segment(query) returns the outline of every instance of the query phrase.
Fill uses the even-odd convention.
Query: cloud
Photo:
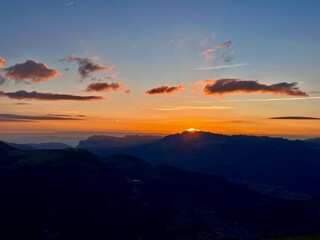
[[[66,116],[50,115],[45,115],[35,116],[25,115],[7,114],[0,114],[0,122],[1,120],[20,121],[30,121],[49,120],[84,120],[83,118]]]
[[[309,91],[311,92],[307,92],[310,94],[320,94],[320,91]]]
[[[72,2],[70,2],[65,5],[66,7],[70,6],[74,4],[73,0]]]
[[[215,49],[211,48],[209,49],[208,49],[200,53],[201,55],[207,59],[214,59],[215,57],[213,54],[214,51],[215,53]]]
[[[308,94],[304,92],[299,90],[296,82],[290,83],[285,82],[269,85],[262,84],[257,81],[253,80],[228,79],[227,79],[212,80],[208,80],[196,83],[192,90],[196,90],[199,84],[205,84],[203,91],[205,95],[222,95],[236,93],[268,93],[284,95],[297,96],[308,96]]]
[[[315,117],[299,116],[283,116],[279,117],[272,117],[268,119],[288,120],[320,120],[320,118]]]
[[[26,60],[26,62],[22,63],[16,64],[13,66],[6,68],[2,69],[5,73],[4,77],[7,79],[13,79],[17,81],[28,82],[43,82],[56,77],[59,75],[59,71],[58,71],[54,69],[49,69],[48,66],[42,63],[37,62],[33,60]]]
[[[128,89],[122,92],[126,94],[131,94],[132,92],[132,90]]]
[[[71,55],[72,56],[68,56],[66,59],[62,59],[62,61],[66,61],[73,62],[73,61],[77,62],[78,66],[78,72],[80,75],[82,79],[84,79],[90,76],[91,73],[99,71],[111,71],[114,69],[114,65],[106,66],[105,66],[101,64],[97,64],[93,62],[93,59],[89,58],[82,58]]]
[[[227,48],[231,46],[233,42],[233,40],[229,39],[230,40],[226,40],[222,45],[219,46],[222,48]]]
[[[7,92],[7,93],[0,91],[0,97],[3,96],[13,99],[24,100],[45,100],[49,101],[66,100],[84,101],[97,100],[102,100],[105,98],[98,96],[86,96],[70,95],[66,94],[48,93],[42,93],[34,91],[33,92],[29,92],[22,90],[15,92]]]
[[[200,55],[201,55],[207,59],[211,60],[216,58],[217,57],[213,54],[216,52],[220,50],[229,48],[233,43],[233,40],[230,39],[225,41],[222,44],[216,45],[212,47],[201,52],[200,51]],[[226,55],[226,54],[224,51],[221,55],[222,60],[228,62],[232,61],[233,59],[233,57],[229,55]],[[203,46],[206,44],[202,45]]]
[[[0,56],[0,68],[2,68],[5,64],[5,59],[4,58]]]
[[[180,86],[171,86],[173,87],[165,86],[160,86],[149,90],[144,93],[150,95],[161,94],[171,94],[175,92],[178,92],[183,90],[183,88],[180,84]]]
[[[14,105],[22,106],[29,105],[31,104],[27,103],[14,103]]]
[[[172,111],[189,110],[220,110],[233,109],[233,107],[229,106],[167,106],[169,107],[152,108],[152,110],[163,111]]]
[[[200,40],[199,45],[203,47],[204,46],[208,44],[209,40],[210,39],[207,38]]]
[[[120,90],[118,89],[122,87],[122,84],[118,83],[112,83],[96,82],[98,83],[93,83],[89,84],[87,88],[86,89],[87,92],[107,92],[112,90],[115,91]]]
[[[250,64],[246,63],[241,63],[241,64],[225,65],[216,66],[202,67],[197,67],[192,69],[192,70],[199,71],[215,70],[226,69],[231,68],[235,68],[244,66],[248,66]]]
[[[111,73],[108,77],[108,79],[113,79],[117,77],[118,76],[114,73]]]

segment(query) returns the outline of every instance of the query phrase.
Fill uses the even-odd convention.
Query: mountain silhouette
[[[146,160],[151,163],[173,165],[188,170],[197,171],[225,177],[233,179],[266,184],[283,186],[292,191],[296,191],[315,196],[320,196],[320,157],[320,152],[308,143],[303,141],[296,140],[294,141],[281,138],[262,137],[239,135],[230,136],[205,132],[184,132],[180,134],[170,135],[156,141],[150,143],[133,146],[119,148],[107,147],[98,147],[102,145],[93,145],[89,148],[84,148],[90,151],[101,156],[109,156],[113,154],[131,154]],[[81,148],[81,144],[77,147]]]
[[[24,144],[8,143],[7,144],[18,149],[23,150],[33,150],[50,149],[65,149],[70,148],[72,147],[68,145],[63,143],[55,142],[49,142],[47,143],[28,143]]]
[[[319,203],[316,199],[308,201],[288,201],[269,197],[223,178],[201,173],[187,171],[170,166],[150,164],[136,157],[125,155],[116,155],[106,158],[101,158],[85,150],[77,149],[22,151],[0,142],[0,186],[1,190],[0,207],[1,239],[60,239],[117,239],[121,240],[132,239],[191,239],[258,238],[274,236],[308,234],[319,233],[320,228]]]

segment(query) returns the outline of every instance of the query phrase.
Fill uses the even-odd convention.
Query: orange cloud
[[[195,90],[202,84],[205,86],[203,90],[204,94],[209,95],[222,95],[236,93],[253,93],[257,92],[264,93],[268,93],[284,95],[299,96],[308,96],[308,94],[304,92],[299,90],[296,82],[288,83],[284,82],[270,85],[262,84],[257,81],[253,80],[227,79],[223,79],[213,80],[209,79],[204,81],[197,82],[192,89]]]
[[[13,66],[4,69],[5,74],[5,78],[9,79],[13,79],[17,81],[30,82],[41,82],[49,80],[50,78],[54,78],[58,76],[59,75],[59,71],[53,69],[49,69],[48,66],[42,63],[37,62],[33,60],[26,60],[26,62],[18,64],[16,64]]]
[[[0,56],[0,68],[2,68],[5,64],[5,59]]]
[[[3,96],[13,99],[24,100],[45,100],[49,101],[66,100],[84,101],[97,100],[102,100],[105,98],[98,96],[82,96],[65,94],[49,93],[42,93],[34,91],[33,92],[29,92],[22,90],[15,92],[8,92],[6,93],[2,91],[0,91],[0,97]]]
[[[178,92],[183,90],[183,88],[180,84],[180,86],[171,86],[173,87],[165,86],[160,86],[149,90],[144,93],[150,95],[161,94],[171,94],[175,92]]]
[[[98,83],[93,83],[89,84],[89,85],[86,89],[87,92],[107,92],[111,90],[115,91],[120,90],[118,89],[122,87],[122,84],[118,83],[112,83],[96,82]]]
[[[131,94],[132,91],[129,89],[128,89],[123,92],[126,94]]]

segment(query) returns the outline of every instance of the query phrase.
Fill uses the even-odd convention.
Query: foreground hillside
[[[230,237],[246,239],[252,238],[257,239],[267,237],[310,234],[319,233],[320,225],[319,202],[315,200],[307,201],[286,201],[265,196],[223,178],[181,170],[171,166],[151,165],[140,159],[129,156],[120,155],[102,159],[86,151],[77,149],[24,151],[16,149],[0,142],[0,205],[1,239],[29,240],[40,239],[134,239],[218,239]]]
[[[123,147],[115,147],[111,145],[90,145],[91,139],[81,142],[79,148],[86,149],[101,156],[109,156],[113,154],[123,153],[130,154],[140,157],[151,163],[173,165],[188,170],[197,171],[225,177],[233,179],[286,187],[288,190],[300,192],[314,196],[320,196],[320,151],[308,142],[300,141],[292,141],[281,138],[262,137],[235,135],[231,136],[210,133],[208,132],[184,132],[180,134],[169,135],[159,140],[137,146]]]

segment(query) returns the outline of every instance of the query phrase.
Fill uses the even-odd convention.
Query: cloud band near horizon
[[[67,94],[49,93],[44,93],[33,91],[34,92],[29,92],[22,90],[19,91],[13,92],[6,92],[0,91],[0,97],[5,96],[3,97],[7,97],[11,99],[24,100],[41,100],[50,101],[67,100],[82,101],[101,100],[106,99],[100,96],[87,96],[71,95]]]
[[[59,115],[50,115],[52,114],[44,115],[38,115],[34,116],[28,115],[8,114],[0,114],[0,122],[33,122],[41,120],[68,120],[66,121],[75,120],[85,120],[83,117],[79,116]]]
[[[272,117],[268,119],[279,120],[320,120],[320,118],[315,117],[301,116],[282,116],[278,117]]]

